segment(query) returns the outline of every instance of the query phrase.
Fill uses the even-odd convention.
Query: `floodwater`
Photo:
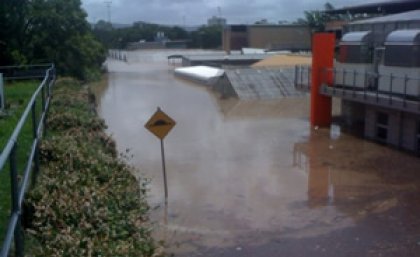
[[[108,82],[98,93],[99,113],[105,120],[120,152],[129,151],[133,156],[131,163],[138,168],[142,176],[151,178],[149,200],[156,238],[165,240],[166,251],[177,256],[420,256],[420,158],[341,133],[340,128],[334,125],[329,129],[310,129],[308,121],[308,98],[261,101],[241,101],[234,99],[222,99],[209,89],[174,77],[165,57],[173,52],[157,51],[142,51],[129,54],[127,62],[108,60],[109,75]],[[168,205],[165,206],[161,160],[160,141],[143,127],[158,106],[178,123],[164,140],[169,194]]]

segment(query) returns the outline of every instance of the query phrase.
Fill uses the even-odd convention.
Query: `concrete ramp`
[[[240,99],[278,99],[282,98],[299,97],[307,94],[297,91],[294,87],[294,68],[290,67],[286,68],[281,68],[269,69],[265,68],[257,69],[253,68],[231,69],[226,69],[225,72],[228,83],[235,95]]]

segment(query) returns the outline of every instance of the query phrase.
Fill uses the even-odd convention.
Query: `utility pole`
[[[111,24],[111,7],[112,1],[106,1],[104,2],[107,8],[108,20],[109,24]]]

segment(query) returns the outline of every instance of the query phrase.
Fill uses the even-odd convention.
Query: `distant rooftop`
[[[420,9],[420,0],[392,0],[386,1],[366,4],[354,6],[344,7],[343,8],[326,11],[326,13],[331,14],[360,14],[364,13],[371,14],[391,14],[404,12],[413,10]]]

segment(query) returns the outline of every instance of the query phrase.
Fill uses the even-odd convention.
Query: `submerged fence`
[[[0,257],[7,257],[14,243],[15,252],[15,256],[20,257],[24,257],[24,242],[21,218],[22,212],[22,203],[29,184],[30,178],[36,175],[39,171],[40,162],[39,157],[39,143],[45,127],[46,117],[51,97],[51,89],[55,81],[55,69],[53,64],[48,65],[24,66],[17,67],[17,66],[2,67],[11,73],[5,73],[5,78],[14,79],[23,79],[16,74],[22,74],[26,78],[39,78],[40,69],[43,69],[43,80],[33,94],[13,132],[4,148],[0,154],[0,172],[5,172],[5,166],[9,163],[11,189],[11,214],[8,223],[7,231],[1,248]],[[29,118],[32,122],[32,131],[33,139],[27,159],[24,165],[23,174],[19,177],[17,165],[17,158],[18,138],[25,123]],[[40,96],[41,100],[41,110],[37,116],[37,101]],[[0,66],[0,73],[2,68]]]

